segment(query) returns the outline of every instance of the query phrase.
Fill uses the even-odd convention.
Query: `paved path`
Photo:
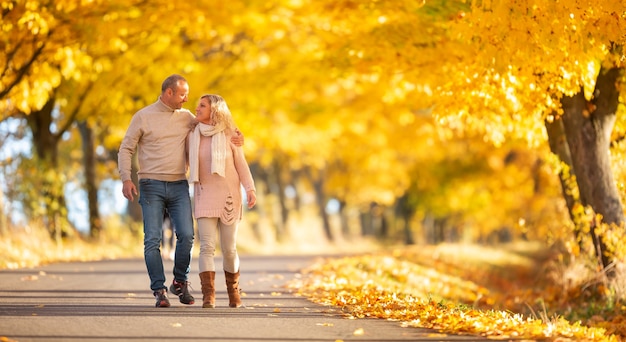
[[[61,263],[29,269],[0,271],[0,341],[36,342],[47,341],[221,341],[227,342],[248,341],[426,341],[486,340],[481,338],[444,335],[428,329],[404,328],[397,322],[374,319],[347,319],[335,308],[315,304],[290,292],[283,285],[297,276],[298,271],[314,262],[314,257],[298,256],[242,256],[241,287],[245,294],[243,301],[247,308],[234,309],[228,308],[223,273],[216,276],[217,309],[202,309],[198,271],[191,272],[190,279],[196,304],[190,306],[179,303],[177,298],[170,297],[172,308],[155,308],[143,260],[122,260],[76,263]],[[165,262],[168,285],[171,280],[172,261]],[[197,269],[197,260],[193,260],[192,269]]]

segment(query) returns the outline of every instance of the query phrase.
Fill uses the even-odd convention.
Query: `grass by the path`
[[[132,257],[142,257],[143,246],[139,237],[135,236],[128,230],[109,230],[106,235],[95,241],[79,236],[70,239],[66,239],[60,243],[55,243],[44,229],[26,227],[12,231],[6,236],[0,236],[0,249],[2,253],[0,257],[0,269],[11,269],[32,267],[55,262],[102,260]]]
[[[592,304],[595,297],[585,295],[591,289],[579,273],[580,279],[565,279],[566,271],[555,271],[550,255],[533,245],[527,244],[505,248],[457,245],[422,246],[410,248],[401,248],[386,252],[335,259],[326,259],[309,269],[300,280],[291,284],[302,295],[317,303],[341,307],[348,317],[372,317],[396,320],[406,325],[438,329],[443,333],[480,335],[496,339],[579,341],[623,341],[623,308],[608,310],[598,300],[596,308]],[[566,285],[563,281],[580,283]]]

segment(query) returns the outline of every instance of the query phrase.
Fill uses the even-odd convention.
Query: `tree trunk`
[[[0,191],[0,236],[7,236],[8,234],[9,227],[8,218],[4,210],[5,206],[4,197],[4,190],[3,192],[1,188]]]
[[[619,93],[617,86],[622,70],[618,68],[601,69],[597,79],[594,95],[590,102],[586,101],[582,89],[572,97],[564,97],[561,102],[564,110],[563,123],[569,149],[571,153],[573,167],[583,204],[589,204],[595,213],[601,215],[603,223],[613,227],[623,228],[624,215],[617,187],[613,177],[610,160],[610,137],[616,118]],[[612,264],[613,257],[608,254],[606,241],[601,236],[596,247],[602,266],[608,271],[608,275],[612,277],[613,273],[608,267]]]
[[[300,187],[301,181],[301,170],[292,170],[291,172],[291,176],[292,184],[294,187],[293,206],[293,210],[298,213],[301,209],[301,191]]]
[[[324,184],[322,175],[317,177],[313,176],[311,170],[307,168],[307,174],[310,181],[313,187],[315,194],[316,202],[318,209],[319,215],[322,220],[323,230],[329,242],[334,242],[334,236],[331,229],[329,216],[326,210],[326,205],[327,199],[323,188]]]
[[[288,238],[287,233],[288,231],[285,224],[283,215],[284,211],[284,190],[279,182],[280,177],[278,174],[280,173],[280,169],[277,163],[273,163],[265,178],[268,190],[276,200],[271,202],[270,208],[271,212],[272,220],[275,224],[275,241],[279,242],[286,241]],[[273,175],[276,177],[271,177]]]
[[[44,220],[51,235],[60,244],[62,236],[71,236],[75,235],[76,231],[69,221],[67,217],[68,212],[64,195],[64,187],[65,183],[63,179],[59,174],[58,165],[58,145],[62,130],[56,134],[50,131],[53,121],[53,113],[55,101],[52,96],[42,109],[33,112],[26,116],[27,122],[33,134],[33,144],[41,165],[43,181],[43,187],[41,191],[45,205],[45,210],[46,216]]]
[[[396,201],[395,206],[395,214],[402,219],[403,223],[403,227],[404,243],[407,245],[411,245],[415,244],[415,242],[411,228],[411,219],[415,213],[415,207],[410,205],[409,193],[406,193]]]
[[[274,163],[274,169],[275,183],[277,187],[277,195],[279,203],[280,210],[281,226],[283,227],[283,231],[281,232],[281,236],[287,236],[288,230],[289,210],[287,206],[287,202],[285,191],[286,186],[283,180],[282,170],[282,166],[280,162],[275,158]]]
[[[369,210],[363,210],[359,212],[359,217],[361,232],[361,236],[363,237],[373,235],[372,223],[371,214]]]
[[[562,193],[565,200],[570,218],[574,226],[574,233],[580,249],[583,248],[582,234],[589,225],[582,210],[583,206],[579,198],[573,194],[579,192],[578,187],[575,182],[576,178],[573,172],[573,167],[571,155],[568,147],[562,120],[561,118],[555,118],[554,120],[545,122],[551,152],[557,156],[562,163],[559,175]]]
[[[99,212],[98,191],[96,176],[96,170],[95,165],[96,163],[93,131],[85,120],[78,122],[78,127],[82,138],[84,171],[85,175],[85,188],[87,193],[88,203],[89,233],[90,237],[95,238],[99,237],[102,229],[102,225]]]
[[[340,219],[341,233],[344,238],[349,238],[351,234],[350,230],[348,214],[346,211],[346,203],[343,199],[339,201],[339,206],[338,215]]]

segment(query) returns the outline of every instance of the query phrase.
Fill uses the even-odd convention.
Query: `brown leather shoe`
[[[201,284],[201,288],[203,296],[203,303],[202,308],[215,308],[215,271],[207,271],[199,273]]]
[[[234,308],[238,308],[243,306],[240,296],[239,281],[240,274],[238,270],[237,273],[232,273],[225,271],[225,276],[229,301],[229,307]]]

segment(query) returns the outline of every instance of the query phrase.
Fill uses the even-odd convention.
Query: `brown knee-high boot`
[[[241,301],[239,289],[238,284],[239,286],[239,280],[240,274],[238,270],[237,273],[232,273],[225,271],[225,276],[229,301],[229,307],[234,308],[242,307],[243,305]]]
[[[203,303],[202,308],[215,308],[215,271],[207,271],[199,273],[201,284],[201,288],[203,296]]]

